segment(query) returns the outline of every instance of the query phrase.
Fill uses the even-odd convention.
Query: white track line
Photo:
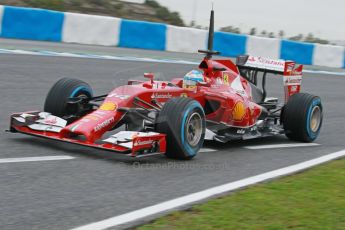
[[[0,53],[9,54],[20,54],[29,55],[50,56],[73,57],[80,58],[103,59],[121,60],[128,61],[154,62],[159,63],[183,64],[190,65],[198,65],[199,62],[184,60],[179,60],[163,58],[149,58],[137,57],[123,56],[101,55],[92,54],[84,53],[78,53],[58,52],[41,50],[39,51],[22,50],[12,49],[4,49],[0,48]],[[304,73],[317,74],[335,75],[340,76],[345,76],[345,72],[337,71],[310,70],[303,70]]]
[[[117,216],[75,228],[72,230],[101,230],[126,224],[140,219],[171,210],[209,198],[217,195],[235,190],[241,188],[278,177],[291,174],[335,159],[340,158],[345,156],[345,150],[340,151],[314,159],[276,170],[265,173],[244,179],[215,187],[198,192],[161,203]]]
[[[6,158],[0,159],[0,164],[3,163],[13,163],[26,162],[30,162],[47,161],[65,160],[68,160],[75,159],[74,157],[61,155],[62,156],[53,156],[35,157],[31,157],[13,158]]]
[[[302,147],[318,146],[321,144],[313,143],[295,143],[291,144],[278,144],[264,145],[260,145],[246,146],[242,148],[244,148],[254,150],[265,149],[282,148]]]
[[[303,73],[306,73],[315,74],[313,73],[320,74],[334,75],[341,76],[345,76],[345,72],[342,72],[338,71],[340,72],[334,71],[335,72],[330,71],[316,70],[303,70]]]
[[[212,152],[218,151],[215,149],[205,148],[201,148],[199,151],[199,153],[203,153]]]

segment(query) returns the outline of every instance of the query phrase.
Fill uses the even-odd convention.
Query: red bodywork
[[[225,124],[235,127],[249,127],[254,125],[261,112],[261,106],[252,102],[251,93],[247,80],[239,76],[237,68],[231,61],[225,60],[216,61],[205,59],[204,62],[208,65],[208,69],[203,69],[205,73],[205,78],[208,83],[207,86],[198,86],[194,89],[182,89],[182,79],[174,79],[172,82],[181,87],[169,86],[169,82],[159,81],[150,81],[137,84],[127,85],[116,88],[108,95],[99,109],[78,120],[67,126],[61,131],[62,137],[67,137],[71,134],[76,134],[85,136],[86,140],[91,143],[98,139],[118,122],[120,121],[124,114],[116,108],[133,107],[134,98],[137,97],[149,103],[152,99],[156,99],[158,102],[163,103],[173,97],[189,97],[196,100],[205,108],[207,102],[215,102],[219,103],[218,108],[214,111],[206,112],[206,116],[207,120]],[[246,92],[240,92],[230,87],[231,83],[238,77],[245,91]],[[225,71],[213,71],[214,67],[227,69]]]
[[[119,108],[131,108],[136,107],[133,103],[136,97],[150,104],[153,99],[162,104],[171,98],[176,97],[189,97],[194,99],[200,103],[204,109],[207,121],[212,122],[230,127],[247,128],[255,125],[263,109],[263,107],[253,101],[251,89],[248,81],[244,78],[240,76],[237,66],[230,60],[213,60],[206,58],[201,62],[199,67],[204,73],[204,84],[198,84],[194,89],[187,89],[182,87],[183,78],[179,78],[175,79],[170,82],[166,81],[154,81],[153,75],[149,74],[145,75],[148,81],[129,81],[129,84],[116,88],[108,94],[103,103],[98,109],[62,128],[60,132],[39,131],[30,129],[26,126],[17,125],[12,119],[10,130],[67,142],[121,152],[128,151],[128,148],[122,147],[118,145],[109,143],[98,143],[104,133],[110,130],[120,122],[126,113]],[[132,143],[140,143],[137,145],[133,144],[132,157],[141,149],[149,148],[154,141],[159,142],[159,152],[164,153],[166,146],[164,134],[159,134],[155,136],[142,138],[134,138]],[[285,67],[285,73],[295,74],[302,71],[302,66],[295,70],[293,62],[286,62]],[[299,92],[301,86],[293,87],[286,83],[288,97],[295,93]],[[74,136],[82,136],[82,139],[75,139]],[[17,115],[13,113],[12,118]]]

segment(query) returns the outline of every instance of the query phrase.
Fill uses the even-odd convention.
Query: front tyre
[[[77,79],[67,78],[62,78],[55,83],[50,90],[47,95],[44,106],[44,111],[52,114],[56,116],[61,117],[70,115],[74,115],[78,113],[80,109],[78,106],[69,106],[68,102],[69,98],[74,98],[83,97],[92,98],[93,94],[91,87],[86,83],[82,81]]]
[[[191,159],[196,155],[202,146],[204,141],[206,125],[205,124],[205,115],[202,107],[198,102],[189,98],[177,98],[179,97],[171,99],[165,103],[157,118],[156,131],[160,133],[166,134],[167,144],[167,149],[166,156],[170,158],[181,159]]]
[[[323,115],[323,111],[320,97],[305,93],[299,93],[291,96],[288,101],[284,108],[282,116],[283,120],[283,125],[286,136],[290,139],[293,140],[305,142],[311,142],[315,140],[318,136],[322,125]]]

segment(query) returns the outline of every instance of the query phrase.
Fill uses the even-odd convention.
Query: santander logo
[[[53,125],[57,123],[57,118],[55,117],[51,117],[53,118],[49,118],[45,120],[44,119],[44,123]]]
[[[168,93],[153,93],[151,97],[153,99],[167,99],[172,98],[172,94]]]
[[[150,140],[143,141],[137,140],[136,143],[135,141],[133,145],[135,146],[144,145],[148,145],[153,143],[153,140],[149,139]]]
[[[259,62],[269,65],[271,65],[284,66],[284,62],[273,60],[260,57],[258,59]]]
[[[259,57],[250,56],[248,59],[248,62],[254,63],[258,63],[266,65],[277,66],[284,67],[285,64],[284,61],[268,59],[267,58]]]

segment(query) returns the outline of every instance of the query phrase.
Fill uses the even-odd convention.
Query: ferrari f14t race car
[[[94,96],[91,87],[81,80],[64,78],[56,82],[50,90],[45,100],[44,111],[33,111],[11,114],[10,131],[42,137],[126,154],[133,157],[139,157],[157,154],[164,154],[168,157],[182,159],[191,159],[197,154],[205,139],[220,142],[249,139],[284,134],[291,140],[306,142],[312,142],[318,137],[321,128],[323,115],[320,97],[300,92],[303,66],[292,61],[274,60],[246,55],[237,57],[236,64],[229,60],[213,60],[212,56],[220,53],[213,51],[214,12],[211,11],[208,45],[208,50],[198,52],[206,54],[199,66],[199,70],[192,70],[182,78],[174,79],[170,81],[156,81],[153,74],[144,74],[145,81],[129,80],[127,85],[117,87],[106,95]],[[282,75],[285,93],[285,101],[280,104],[276,98],[266,98],[266,77],[268,73]]]

